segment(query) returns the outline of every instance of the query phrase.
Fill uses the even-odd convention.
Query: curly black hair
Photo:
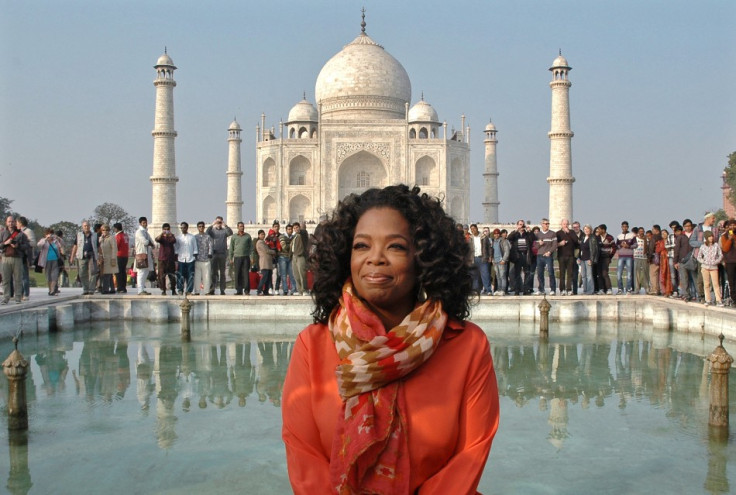
[[[410,189],[407,185],[400,184],[379,189],[372,188],[359,195],[353,194],[340,201],[331,218],[323,222],[315,229],[316,247],[310,258],[311,268],[314,274],[313,295],[316,307],[312,313],[315,322],[326,323],[332,311],[338,304],[344,282],[350,275],[350,264],[354,232],[359,219],[367,211],[374,208],[388,207],[397,210],[408,222],[415,250],[415,264],[417,280],[417,291],[423,289],[429,298],[440,300],[449,316],[462,320],[469,316],[469,298],[473,292],[469,263],[469,245],[464,238],[463,233],[456,228],[456,222],[443,210],[441,199],[431,197],[416,186]]]

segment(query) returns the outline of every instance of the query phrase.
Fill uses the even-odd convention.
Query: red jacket
[[[127,234],[121,230],[120,232],[116,233],[115,237],[117,245],[117,257],[126,258],[129,256],[129,243]]]

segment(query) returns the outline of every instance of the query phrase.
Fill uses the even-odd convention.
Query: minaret
[[[176,85],[173,75],[176,68],[165,50],[164,54],[160,57],[154,67],[157,72],[157,76],[153,83],[156,88],[156,104],[154,128],[152,135],[154,140],[153,159],[153,174],[150,178],[152,185],[152,210],[149,222],[149,231],[154,238],[160,231],[162,223],[170,223],[173,231],[177,225],[176,202],[176,184],[178,180],[175,168],[175,140],[177,133],[174,129],[174,119],[173,90]]]
[[[549,184],[549,213],[550,227],[554,230],[558,229],[563,218],[573,221],[573,202],[572,185],[575,180],[572,174],[571,139],[574,134],[570,129],[569,90],[571,83],[568,79],[568,74],[571,69],[561,52],[549,69],[553,74],[553,79],[550,83],[552,93],[551,116],[551,129],[548,134],[550,141],[550,175],[547,180]]]
[[[498,178],[499,174],[497,169],[496,148],[497,140],[496,135],[497,131],[494,124],[491,122],[485,127],[485,169],[483,174],[484,180],[484,185],[485,199],[483,203],[484,211],[484,223],[489,224],[495,224],[499,222],[498,211],[499,204],[498,189]]]
[[[241,165],[241,128],[236,120],[233,120],[228,129],[229,136],[228,139],[229,146],[227,179],[226,221],[228,226],[236,226],[238,222],[242,221],[242,174]]]

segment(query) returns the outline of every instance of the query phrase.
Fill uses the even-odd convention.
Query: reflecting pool
[[[7,429],[7,380],[0,378],[0,447],[10,455],[0,455],[0,493],[229,493],[271,494],[290,493],[280,433],[281,390],[295,336],[305,323],[271,321],[192,326],[192,343],[181,343],[178,325],[146,325],[127,323],[94,325],[63,333],[22,338],[19,348],[31,364],[27,386],[30,428],[27,434],[11,435]],[[540,341],[534,326],[480,322],[490,339],[501,396],[501,423],[479,490],[485,494],[652,493],[727,493],[736,477],[735,437],[719,438],[708,428],[709,372],[706,356],[719,344],[716,339],[691,334],[679,335],[636,327],[551,325],[549,339]],[[730,383],[731,412],[736,411],[736,376]],[[0,341],[0,360],[11,352],[12,342]],[[727,351],[736,355],[736,343],[724,342]]]

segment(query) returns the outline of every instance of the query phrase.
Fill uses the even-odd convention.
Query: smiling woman
[[[475,493],[499,422],[498,393],[488,341],[482,330],[464,319],[468,314],[468,300],[472,293],[467,256],[469,247],[438,200],[402,184],[349,196],[339,204],[331,219],[318,226],[316,251],[313,256],[315,323],[301,332],[295,344],[283,391],[283,430],[290,480],[295,493]]]

